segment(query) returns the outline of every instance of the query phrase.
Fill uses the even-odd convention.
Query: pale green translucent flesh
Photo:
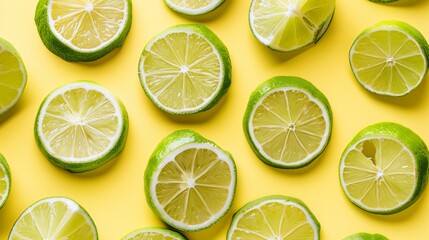
[[[312,226],[308,221],[307,217],[301,209],[293,205],[276,202],[271,202],[258,207],[253,208],[244,213],[238,221],[234,230],[231,236],[231,240],[237,240],[241,239],[252,240],[265,240],[269,239],[278,240],[289,240],[304,239],[309,240],[314,239],[315,231]]]
[[[351,197],[368,208],[375,209],[388,209],[396,207],[405,202],[411,197],[415,188],[416,180],[415,164],[413,160],[413,156],[398,142],[394,140],[381,138],[379,139],[375,138],[373,139],[365,140],[357,144],[347,155],[344,160],[344,165],[342,175],[345,187]]]
[[[100,92],[93,90],[88,90],[81,88],[70,90],[53,98],[46,110],[42,123],[42,133],[53,152],[57,155],[68,158],[81,158],[90,157],[98,154],[104,151],[111,143],[118,130],[119,119],[111,102]]]
[[[319,106],[304,93],[300,91],[290,90],[285,91],[276,91],[265,97],[254,112],[251,122],[258,147],[262,149],[263,153],[276,161],[287,163],[292,163],[300,161],[304,159],[319,149],[326,131],[328,130],[326,124],[322,111]]]
[[[43,240],[47,239],[56,240],[64,239],[73,240],[93,240],[97,239],[97,236],[87,219],[78,211],[68,208],[67,204],[60,202],[47,203],[47,202],[37,206],[29,212],[21,216],[14,227],[14,231],[9,238],[11,240],[25,240],[29,239],[36,240]]]
[[[157,199],[166,213],[173,219],[182,223],[190,225],[197,225],[205,222],[224,208],[226,202],[230,193],[229,190],[232,180],[230,166],[224,161],[219,159],[217,155],[211,150],[202,148],[203,149],[188,149],[176,156],[174,161],[169,162],[161,171],[158,178],[155,191]]]
[[[52,9],[50,18],[52,19],[55,30],[62,37],[73,45],[81,49],[92,49],[112,40],[118,33],[122,29],[127,16],[124,12],[126,1],[122,0],[53,0],[51,7]]]
[[[358,40],[355,44],[351,59],[351,63],[357,78],[363,85],[379,93],[390,93],[398,95],[404,94],[417,86],[426,73],[426,62],[424,52],[415,40],[411,39],[408,35],[402,32],[394,30],[382,30],[369,33]]]
[[[5,49],[0,45],[0,113],[4,110],[10,107],[16,100],[19,96],[20,89],[22,88],[24,79],[25,77],[21,67],[21,64],[16,55]]]
[[[217,2],[219,0],[169,0],[169,1],[178,7],[187,9],[191,9],[198,10],[198,9],[206,7],[211,4],[215,1]]]
[[[148,90],[158,102],[164,106],[173,110],[192,109],[208,103],[212,98],[219,86],[222,72],[221,67],[221,61],[210,43],[204,38],[196,34],[181,32],[171,33],[162,38],[157,39],[146,53],[143,68],[145,75]]]
[[[333,13],[335,7],[332,0],[285,0],[273,1],[255,0],[253,6],[253,14],[251,17],[253,24],[253,31],[263,39],[263,43],[273,48],[277,48],[291,50],[307,45],[314,42],[317,34],[326,21],[328,22]]]
[[[2,166],[0,164],[0,206],[6,199],[6,194],[8,194],[9,188],[10,180],[6,174],[6,169]]]
[[[179,238],[172,237],[162,233],[158,232],[139,232],[141,233],[132,234],[132,236],[127,237],[122,240],[176,240]]]

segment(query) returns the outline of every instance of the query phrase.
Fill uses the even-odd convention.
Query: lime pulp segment
[[[0,209],[2,208],[9,196],[11,188],[11,176],[9,166],[4,157],[0,153]]]
[[[165,0],[165,3],[172,9],[177,12],[187,15],[202,15],[210,12],[214,10],[224,3],[227,0],[196,0],[198,1],[192,0]]]
[[[138,229],[128,234],[121,239],[122,240],[186,240],[186,238],[181,234],[175,231],[166,228],[154,227],[148,227],[150,228],[146,228]]]

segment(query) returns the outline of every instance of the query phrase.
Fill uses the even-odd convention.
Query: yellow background
[[[423,0],[419,3],[402,6],[381,5],[364,0],[337,0],[333,22],[325,35],[317,44],[291,59],[287,59],[261,45],[252,35],[248,23],[249,0],[230,0],[214,15],[206,19],[191,19],[174,13],[160,0],[133,0],[133,20],[131,29],[123,47],[96,63],[72,63],[64,61],[47,50],[39,38],[34,21],[36,0],[0,0],[0,36],[12,43],[21,54],[28,72],[28,82],[23,96],[12,115],[0,124],[0,151],[10,164],[13,178],[11,196],[0,211],[0,239],[6,239],[15,219],[31,204],[39,199],[51,196],[67,196],[79,202],[90,214],[96,223],[100,238],[107,240],[119,239],[127,233],[138,228],[152,226],[165,226],[155,216],[146,203],[143,190],[143,176],[149,155],[161,139],[174,130],[186,128],[193,129],[232,153],[238,168],[238,184],[236,197],[231,210],[219,223],[205,231],[184,234],[191,240],[224,240],[233,213],[247,202],[266,195],[279,194],[297,197],[306,203],[320,221],[322,239],[333,240],[361,231],[382,233],[392,240],[429,240],[429,200],[427,190],[413,207],[395,215],[385,216],[373,215],[362,211],[350,203],[343,194],[338,181],[338,165],[340,156],[346,145],[359,130],[372,123],[383,121],[394,121],[409,127],[429,143],[429,100],[427,79],[414,91],[406,97],[398,98],[378,97],[364,90],[354,79],[348,63],[348,51],[355,37],[365,28],[381,20],[393,19],[406,21],[421,31],[429,39],[429,1]],[[202,23],[212,29],[222,40],[229,49],[233,67],[232,84],[226,96],[216,108],[207,113],[190,117],[174,118],[163,113],[154,106],[145,95],[140,85],[137,70],[138,61],[142,50],[149,39],[166,28],[176,24],[192,22]],[[37,148],[33,134],[34,119],[39,106],[44,97],[55,88],[64,84],[83,79],[96,81],[116,94],[124,103],[129,113],[130,127],[127,144],[122,154],[110,165],[98,171],[85,174],[71,174],[50,164]],[[242,117],[251,91],[264,80],[277,75],[295,75],[309,80],[325,94],[331,103],[334,119],[332,138],[324,154],[312,165],[300,171],[280,171],[269,167],[257,159],[246,142],[242,129]]]

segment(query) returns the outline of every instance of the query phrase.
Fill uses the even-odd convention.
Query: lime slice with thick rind
[[[183,235],[178,232],[166,228],[156,227],[149,227],[147,228],[143,228],[135,230],[122,238],[120,239],[123,240],[187,240]]]
[[[362,232],[363,233],[356,233],[345,238],[342,240],[390,240],[384,236],[380,234],[375,233],[375,234],[366,233]]]
[[[298,50],[315,43],[324,35],[333,17],[335,9],[335,0],[275,0],[271,1],[261,0],[252,0],[249,13],[249,21],[251,30],[256,38],[264,45],[271,49],[283,52],[292,52]]]
[[[178,130],[165,137],[156,148],[150,158],[145,173],[145,193],[148,204],[159,218],[169,225],[181,231],[198,231],[210,227],[223,217],[229,210],[235,195],[237,176],[235,163],[231,155],[206,138],[191,130]]]
[[[396,123],[384,122],[368,126],[360,131],[352,140],[345,149],[341,157],[339,168],[339,172],[340,182],[343,190],[348,199],[354,204],[365,211],[378,214],[392,214],[400,212],[409,207],[418,200],[427,185],[428,161],[428,150],[426,145],[422,139],[410,129]]]
[[[278,76],[267,80],[255,89],[250,96],[243,120],[243,126],[245,135],[252,149],[259,159],[271,166],[279,168],[300,168],[306,166],[315,160],[324,150],[329,142],[332,130],[332,114],[329,102],[322,92],[316,88],[313,84],[308,81],[298,77],[284,76]]]
[[[320,225],[317,219],[304,202],[296,198],[277,195],[263,197],[252,201],[246,204],[237,211],[234,215],[227,233],[226,240],[255,239],[273,239],[292,240],[301,239],[316,240],[320,239]]]
[[[11,175],[10,168],[6,160],[2,154],[0,154],[0,209],[4,206],[9,196],[11,189],[11,184],[12,180]]]
[[[127,112],[120,100],[109,91],[100,85],[93,82],[85,81],[77,81],[63,86],[53,91],[45,98],[38,111],[34,128],[36,141],[40,149],[51,162],[55,165],[71,172],[83,172],[96,169],[114,159],[124,148],[126,141],[128,129],[128,117]]]
[[[427,74],[429,47],[423,35],[416,29],[412,26],[404,22],[391,20],[380,22],[364,30],[356,39],[352,45],[349,54],[350,65],[356,79],[364,88],[371,92],[382,95],[395,96],[402,96],[407,94],[418,87]]]
[[[27,81],[27,73],[22,59],[20,55],[14,47],[9,42],[4,39],[0,38],[0,116],[7,114],[17,103],[21,97],[25,88]]]
[[[9,235],[8,240],[33,239],[43,239],[58,240],[62,239],[75,240],[98,240],[98,235],[96,226],[93,220],[85,209],[72,199],[64,197],[49,197],[38,201],[29,206],[19,217],[14,224]]]
[[[231,83],[231,62],[229,56],[228,50],[218,37],[208,28],[199,24],[189,24],[185,25],[179,25],[169,28],[153,38],[145,47],[142,53],[139,64],[139,75],[141,84],[146,94],[153,103],[160,109],[171,114],[192,114],[208,110],[217,104],[227,92]]]
[[[84,62],[97,60],[110,52],[114,49],[122,46],[131,26],[132,16],[132,7],[131,0],[39,0],[36,10],[35,17],[35,21],[40,37],[47,48],[52,52],[67,61],[71,61],[75,62],[80,61]]]
[[[193,16],[204,15],[215,10],[220,7],[220,6],[226,2],[226,0],[164,0],[164,1],[168,7],[177,12],[180,13],[187,15]]]

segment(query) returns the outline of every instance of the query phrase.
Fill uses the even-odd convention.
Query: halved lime
[[[329,142],[332,130],[332,112],[327,98],[312,84],[306,80],[298,77],[284,76],[278,76],[267,80],[256,88],[250,96],[243,120],[244,133],[252,149],[259,159],[271,166],[281,168],[298,168],[306,166],[315,160],[324,150]]]
[[[165,137],[159,144],[151,155],[145,173],[145,193],[148,204],[159,218],[172,227],[184,231],[196,231],[208,228],[222,218],[229,210],[235,195],[237,177],[235,164],[231,155],[206,138],[191,130],[178,130]]]
[[[86,210],[72,199],[64,197],[50,197],[48,198],[42,199],[34,203],[21,214],[14,224],[9,235],[8,240],[34,239],[40,239],[59,240],[63,239],[72,240],[98,240],[98,235],[97,230],[94,222]]]
[[[122,46],[131,26],[132,15],[132,9],[131,0],[39,0],[35,15],[35,21],[40,37],[47,48],[52,52],[67,61],[92,61],[101,58],[114,49]]]
[[[285,52],[290,52],[301,49],[309,45],[317,42],[325,33],[333,17],[335,8],[335,0],[274,0],[270,1],[262,0],[252,0],[249,13],[250,28],[256,38],[264,45],[274,50]]]
[[[190,114],[208,110],[221,100],[226,93],[231,83],[231,63],[227,49],[218,37],[209,29],[203,25],[195,24],[188,24],[174,26],[164,31],[152,39],[145,47],[142,53],[139,64],[139,75],[142,87],[149,98],[156,106],[167,113],[176,114]]]
[[[365,211],[378,214],[391,214],[399,212],[407,208],[417,201],[426,187],[428,178],[428,150],[426,145],[422,139],[410,129],[396,123],[384,122],[380,122],[369,126],[361,130],[352,140],[348,145],[342,154],[339,169],[340,182],[343,190],[348,199],[354,204]]]
[[[150,227],[146,228],[143,228],[135,230],[122,238],[120,239],[123,240],[186,240],[186,239],[183,235],[178,232],[166,228],[156,227]]]
[[[6,114],[18,101],[21,97],[25,88],[27,81],[27,73],[22,59],[17,51],[9,42],[4,39],[0,38],[0,116]]]
[[[224,3],[227,1],[225,0],[164,0],[167,6],[171,8],[173,10],[180,13],[187,15],[203,15],[213,11],[219,7]]]
[[[12,182],[10,168],[6,160],[2,154],[0,154],[0,210],[4,205],[9,196],[11,188],[11,180]]]
[[[252,201],[246,204],[235,213],[227,233],[227,240],[255,239],[290,240],[304,239],[309,240],[316,240],[320,239],[320,224],[308,207],[300,200],[296,198],[277,195],[279,196],[267,196]]]
[[[95,169],[105,164],[110,161],[122,151],[126,142],[128,127],[128,116],[125,108],[120,101],[113,94],[103,87],[95,83],[87,81],[80,81],[67,84],[51,92],[45,99],[41,105],[36,118],[34,130],[37,143],[40,149],[52,163],[62,168],[72,172],[82,172]]]
[[[389,239],[380,234],[374,233],[376,234],[373,234],[361,232],[362,233],[356,233],[345,238],[342,240],[387,240]]]
[[[416,29],[412,26],[404,22],[388,20],[380,22],[364,30],[356,39],[352,45],[349,54],[350,65],[356,79],[363,87],[371,92],[382,95],[395,96],[402,96],[407,94],[417,87],[425,77],[428,69],[428,61],[429,47],[423,35]]]

